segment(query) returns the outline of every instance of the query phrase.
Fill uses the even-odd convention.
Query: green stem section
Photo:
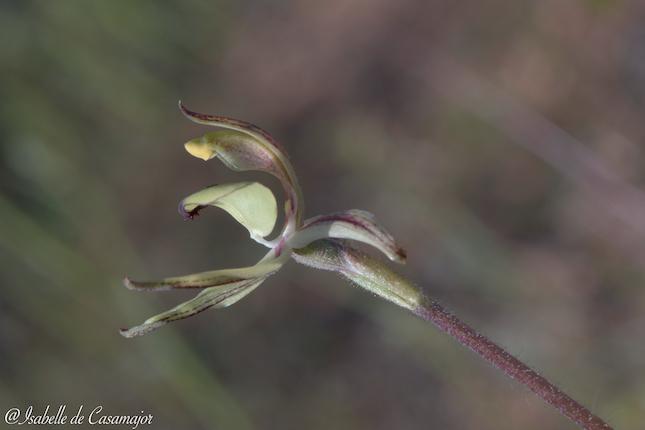
[[[459,319],[435,301],[426,299],[423,304],[413,311],[419,317],[432,323],[442,331],[446,333],[510,377],[528,388],[544,401],[558,410],[565,416],[575,422],[582,428],[588,430],[612,430],[611,426],[606,423],[542,376],[518,359]]]

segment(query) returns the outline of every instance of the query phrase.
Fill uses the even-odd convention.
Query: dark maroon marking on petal
[[[199,205],[190,211],[186,211],[182,201],[181,203],[180,201],[178,208],[178,212],[180,213],[184,220],[191,220],[198,216],[200,211],[206,206],[202,205]]]
[[[396,252],[397,256],[399,256],[403,261],[407,260],[407,253],[403,248],[397,247]]]

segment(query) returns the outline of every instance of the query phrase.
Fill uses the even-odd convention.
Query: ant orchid
[[[406,254],[387,231],[378,224],[371,213],[360,210],[349,210],[303,220],[303,197],[296,175],[283,149],[267,132],[252,124],[227,117],[202,114],[188,110],[180,103],[180,109],[187,118],[197,123],[221,128],[184,144],[187,153],[206,161],[217,157],[228,167],[236,171],[256,170],[266,172],[278,178],[285,192],[285,222],[278,236],[271,240],[265,238],[273,231],[277,218],[277,205],[273,192],[258,182],[244,182],[210,186],[187,197],[180,202],[179,211],[185,219],[192,219],[207,206],[219,207],[248,229],[251,238],[271,250],[254,266],[210,271],[183,276],[143,282],[125,279],[123,284],[130,289],[144,291],[158,291],[174,289],[201,289],[200,293],[194,298],[147,320],[141,325],[121,330],[122,336],[131,337],[146,334],[168,323],[192,316],[209,308],[222,308],[235,303],[250,293],[278,270],[291,258],[300,263],[319,269],[337,271],[355,283],[395,303],[414,311],[423,297],[417,289],[384,267],[375,259],[352,247],[347,241],[358,241],[374,246],[395,262],[405,263]]]

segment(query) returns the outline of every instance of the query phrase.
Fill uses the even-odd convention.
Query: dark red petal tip
[[[184,220],[190,220],[194,219],[205,206],[199,205],[197,206],[193,209],[189,211],[186,211],[182,200],[178,206],[178,211]]]

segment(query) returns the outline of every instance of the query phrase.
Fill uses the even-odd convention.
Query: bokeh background
[[[192,296],[179,293],[142,294],[121,287],[121,277],[154,278],[252,264],[265,252],[224,211],[210,210],[193,222],[184,222],[175,210],[179,199],[211,183],[260,178],[280,195],[279,185],[270,176],[232,173],[215,160],[206,164],[185,154],[182,143],[206,131],[182,117],[177,108],[179,98],[194,110],[238,117],[265,127],[287,148],[304,189],[308,216],[357,207],[373,212],[407,249],[410,262],[399,270],[456,313],[539,370],[618,428],[643,428],[645,414],[645,150],[645,2],[584,0],[503,1],[347,0],[290,2],[182,1],[4,1],[0,7],[0,405],[3,415],[9,407],[103,406],[109,414],[153,413],[155,429],[573,429],[573,425],[528,392],[432,327],[332,275],[291,264],[236,306],[187,319],[143,338],[123,339],[117,329],[135,324]]]

